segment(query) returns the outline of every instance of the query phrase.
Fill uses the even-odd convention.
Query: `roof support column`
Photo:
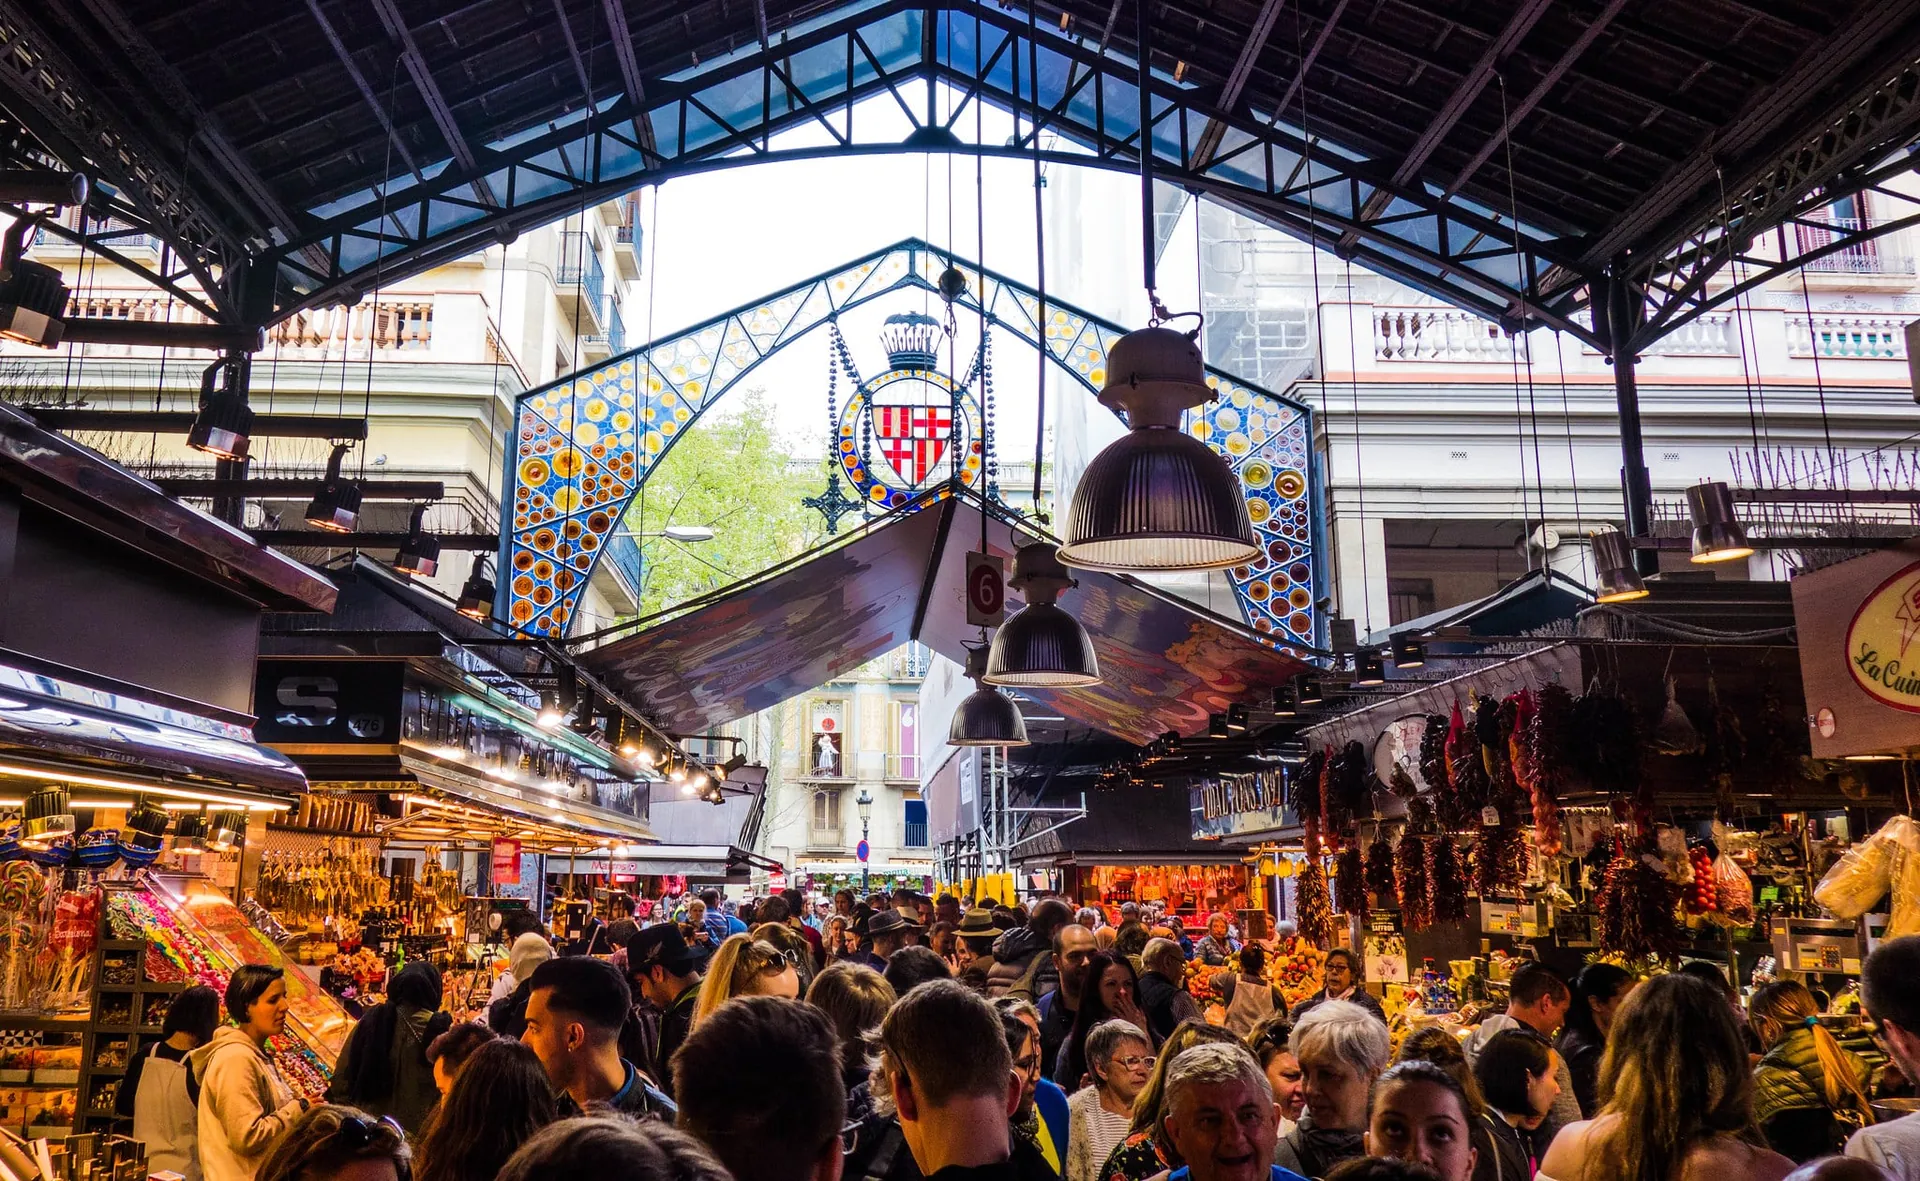
[[[236,277],[235,292],[242,324],[257,331],[273,318],[276,274],[272,263],[256,257],[247,262],[243,271]],[[228,392],[237,394],[243,404],[249,400],[250,392],[252,350],[233,347],[225,352],[226,365],[222,375]],[[245,496],[241,494],[215,496],[210,505],[213,516],[235,527],[244,527]],[[214,478],[223,481],[245,481],[248,477],[250,460],[244,458],[237,460],[216,460]]]
[[[1652,538],[1650,475],[1645,463],[1642,424],[1636,381],[1637,350],[1634,339],[1645,318],[1645,301],[1639,288],[1619,276],[1626,270],[1622,262],[1608,276],[1592,281],[1594,296],[1590,301],[1596,324],[1609,351],[1608,362],[1613,366],[1622,460],[1622,486],[1627,536],[1632,539]],[[1658,554],[1650,548],[1635,548],[1635,566],[1643,576],[1658,572]]]

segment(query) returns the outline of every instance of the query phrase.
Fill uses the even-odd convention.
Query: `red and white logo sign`
[[[909,485],[918,486],[943,458],[951,436],[953,417],[950,407],[934,406],[895,405],[873,407],[874,428],[880,442],[880,451],[898,476]]]

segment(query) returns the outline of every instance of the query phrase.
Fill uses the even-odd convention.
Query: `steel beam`
[[[1608,0],[1606,6],[1595,16],[1520,102],[1509,109],[1499,130],[1479,148],[1445,190],[1451,196],[1460,190],[1527,116],[1532,112],[1625,7],[1629,0]]]
[[[479,173],[477,159],[422,53],[406,20],[392,0],[370,0],[389,36],[399,48],[410,78],[456,162],[472,176],[471,186],[476,195],[489,206],[498,207],[499,201],[485,177]]]
[[[265,335],[263,329],[222,324],[101,318],[66,319],[63,340],[74,343],[202,349],[222,352],[233,350],[256,352],[264,347]]]
[[[190,412],[166,412],[55,407],[15,406],[47,428],[66,434],[97,432],[154,433],[184,435],[190,431],[196,415]],[[250,435],[262,438],[312,438],[339,441],[362,441],[367,435],[366,419],[277,414],[255,414]]]
[[[166,495],[177,498],[209,499],[313,496],[327,483],[323,478],[219,478],[210,479],[198,477],[164,477],[152,480]],[[355,480],[364,500],[421,501],[438,501],[445,497],[444,483],[438,481],[374,480]]]
[[[357,532],[341,534],[317,530],[283,529],[255,529],[247,531],[260,544],[283,548],[374,549],[395,549],[404,543],[408,536],[405,532],[383,531]],[[498,547],[498,534],[470,533],[434,533],[429,530],[429,535],[439,542],[442,549],[491,553]]]
[[[1263,0],[1245,41],[1228,74],[1217,101],[1218,107],[1225,112],[1234,110],[1261,52],[1266,44],[1285,0]],[[1211,160],[1226,130],[1226,122],[1217,118],[1208,121],[1196,145],[1192,166],[1203,169]]]

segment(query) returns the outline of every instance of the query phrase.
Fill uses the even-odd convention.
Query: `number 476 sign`
[[[1005,602],[1004,560],[1001,556],[980,552],[969,552],[967,556],[965,585],[967,600],[967,621],[969,626],[997,627],[1003,622]]]

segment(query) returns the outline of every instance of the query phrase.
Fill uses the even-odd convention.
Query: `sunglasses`
[[[404,1143],[405,1133],[401,1126],[390,1116],[374,1121],[356,1116],[343,1119],[337,1128],[327,1139],[337,1143],[349,1152],[362,1150],[372,1144],[383,1125]]]

